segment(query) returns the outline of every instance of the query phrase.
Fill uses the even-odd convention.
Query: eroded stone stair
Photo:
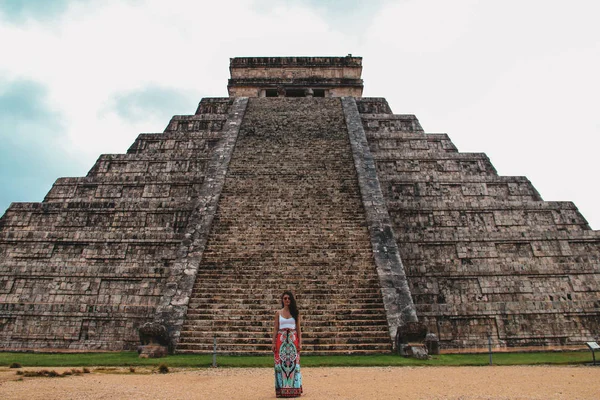
[[[368,231],[340,99],[282,98],[251,98],[246,111],[213,224],[197,277],[177,351],[183,353],[212,352],[213,336],[217,337],[218,351],[235,354],[269,352],[271,347],[274,312],[280,308],[279,297],[284,289],[294,290],[303,319],[304,353],[377,353],[391,351],[391,343]]]

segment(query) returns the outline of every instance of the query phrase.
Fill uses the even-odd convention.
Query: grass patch
[[[83,353],[32,353],[0,352],[0,366],[9,366],[15,363],[28,367],[100,367],[95,370],[109,370],[109,367],[157,367],[164,364],[174,368],[203,368],[212,366],[212,355],[173,355],[157,359],[151,359],[139,358],[137,352]],[[381,366],[471,366],[488,365],[489,359],[488,354],[453,354],[434,356],[428,360],[417,360],[389,354],[382,355],[330,356],[302,356],[302,367],[319,367],[354,366],[358,367]],[[591,353],[586,351],[573,352],[504,353],[493,353],[493,365],[533,365],[546,364],[559,365],[588,363],[592,361]],[[218,355],[217,360],[219,367],[273,367],[273,356],[223,356]],[[84,374],[87,368],[83,368]]]

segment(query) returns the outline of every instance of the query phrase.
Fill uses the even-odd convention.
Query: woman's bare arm
[[[296,322],[296,327],[298,338],[298,351],[300,351],[302,347],[302,338],[300,320],[301,319],[300,315],[298,315],[298,319]]]
[[[279,330],[279,311],[276,311],[275,314],[274,325],[273,338],[272,347],[272,351],[275,352],[276,346],[276,342],[277,334]]]

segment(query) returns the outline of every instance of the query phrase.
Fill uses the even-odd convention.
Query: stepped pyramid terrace
[[[600,335],[600,231],[593,231],[573,203],[544,201],[527,177],[499,176],[485,153],[460,153],[447,134],[427,134],[414,115],[394,114],[384,98],[363,98],[362,57],[293,57],[231,58],[227,98],[202,98],[194,115],[174,115],[163,133],[140,134],[125,154],[102,154],[85,177],[58,178],[41,203],[13,203],[0,220],[0,350],[134,350],[140,343],[138,329],[149,321],[166,328],[170,350],[179,353],[212,353],[214,337],[222,354],[269,354],[271,349],[273,315],[284,289],[294,290],[303,318],[303,352],[309,354],[362,354],[392,352],[397,329],[417,320],[438,336],[441,351],[485,349],[489,334],[496,348],[577,348]]]

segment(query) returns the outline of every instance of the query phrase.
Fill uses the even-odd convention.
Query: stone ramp
[[[384,99],[357,100],[371,152],[376,162],[381,186],[392,221],[418,315],[440,339],[443,349],[486,348],[488,332],[492,335],[494,345],[503,347],[579,345],[596,337],[600,329],[600,233],[592,230],[571,202],[545,202],[527,178],[499,176],[485,153],[459,153],[446,134],[424,134],[414,116],[392,114]]]
[[[249,102],[221,195],[218,209],[198,273],[177,350],[181,353],[212,353],[213,336],[217,337],[218,351],[234,354],[270,352],[274,313],[280,307],[279,298],[283,290],[292,289],[296,295],[303,318],[304,352],[314,354],[377,353],[391,351],[391,342],[377,274],[342,107],[339,98],[251,98]]]

